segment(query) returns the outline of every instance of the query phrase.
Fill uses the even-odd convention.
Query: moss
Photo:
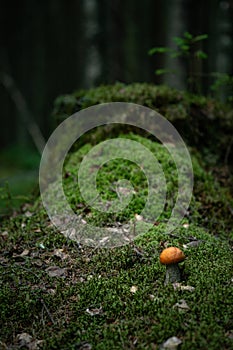
[[[214,209],[216,193],[222,192],[212,177],[204,171],[197,159],[193,157],[195,177],[195,195],[192,201],[193,213],[183,221],[190,224],[188,229],[181,225],[171,234],[164,234],[165,224],[162,219],[147,234],[138,236],[135,242],[123,247],[109,250],[87,248],[67,239],[52,227],[39,200],[32,205],[27,205],[22,213],[4,222],[1,230],[9,234],[1,236],[0,248],[2,252],[0,269],[2,277],[0,284],[1,336],[2,342],[8,346],[17,345],[16,337],[12,333],[13,326],[15,335],[24,332],[44,341],[43,349],[77,349],[89,342],[94,349],[120,349],[125,348],[152,349],[157,347],[168,338],[175,335],[182,339],[181,349],[217,349],[221,348],[230,349],[232,340],[228,336],[233,326],[231,316],[231,305],[233,300],[232,285],[232,252],[223,232],[220,232],[221,240],[201,227],[205,224],[202,216],[198,217],[198,191],[209,196],[210,204]],[[186,260],[181,265],[183,285],[189,285],[195,288],[193,292],[176,290],[170,285],[164,287],[165,267],[159,263],[158,257],[164,245],[169,246],[174,245],[185,250]],[[133,174],[132,179],[140,194],[143,189],[143,175],[129,162],[114,161],[109,163],[102,171],[98,180],[99,190],[105,193],[106,198],[111,199],[113,195],[108,187],[119,175],[123,177]],[[87,145],[68,156],[65,164],[63,185],[67,196],[74,209],[81,200],[80,195],[73,188],[78,165],[92,145]],[[169,193],[167,200],[172,196],[176,183],[175,168],[166,151],[161,145],[131,133],[128,138],[139,141],[153,151],[163,166],[167,178]],[[64,278],[49,277],[46,269],[50,266],[57,266],[68,270]],[[90,210],[93,214],[93,221],[106,225],[112,222],[112,218]],[[191,309],[183,314],[173,306],[183,298]],[[126,220],[139,209],[139,203],[135,202],[131,209],[116,219]],[[188,244],[195,238],[201,244],[194,248]],[[65,258],[60,258],[55,253],[57,248],[63,251]],[[23,214],[26,210],[33,214],[29,218]],[[136,293],[131,292],[132,285],[137,287]],[[21,253],[28,249],[27,255]]]
[[[104,85],[88,90],[84,90],[78,91],[70,95],[61,96],[56,99],[53,114],[58,124],[72,114],[80,110],[97,104],[111,102],[130,102],[146,106],[155,110],[172,122],[188,145],[195,147],[204,155],[204,151],[208,149],[205,159],[206,163],[212,155],[216,155],[218,162],[223,161],[230,150],[230,155],[228,155],[228,164],[231,165],[232,154],[232,150],[228,149],[231,142],[233,129],[232,114],[232,106],[221,103],[213,99],[184,92],[173,89],[167,86],[156,86],[152,84],[142,83],[135,83],[127,85],[122,83],[118,83],[111,85]],[[125,129],[126,133],[129,129]]]
[[[147,181],[143,172],[134,163],[124,160],[113,160],[104,165],[97,174],[97,186],[98,192],[106,202],[117,199],[117,193],[116,184],[118,180],[123,179],[130,181],[135,193],[130,204],[125,211],[115,214],[105,214],[94,209],[86,208],[81,194],[79,190],[77,174],[83,156],[89,152],[92,147],[91,143],[86,145],[73,153],[67,158],[64,169],[63,187],[69,202],[75,212],[82,214],[83,208],[87,211],[83,216],[86,221],[93,224],[102,225],[118,221],[124,222],[130,219],[134,219],[134,215],[139,213],[144,208],[148,193],[147,188]],[[192,159],[194,174],[194,190],[187,220],[201,225],[205,227],[213,234],[227,238],[231,237],[232,222],[232,218],[229,214],[229,206],[233,205],[232,198],[228,189],[221,188],[218,182],[211,173],[204,170],[194,152]],[[170,217],[172,209],[174,206],[178,186],[177,181],[177,170],[175,164],[167,150],[160,144],[134,134],[118,135],[122,138],[130,139],[138,142],[146,147],[153,153],[160,164],[166,179],[166,198],[165,209],[157,221],[162,222]],[[184,177],[183,181],[188,181]],[[87,181],[86,186],[89,186]]]
[[[232,304],[233,300],[232,277],[233,256],[231,247],[233,238],[232,223],[229,211],[232,201],[229,189],[221,185],[214,176],[213,171],[206,171],[206,162],[191,142],[190,150],[192,157],[195,179],[193,196],[189,211],[177,229],[169,234],[165,234],[166,222],[170,215],[176,197],[177,183],[177,174],[175,165],[165,148],[155,141],[132,133],[124,134],[118,132],[115,136],[125,137],[139,142],[150,149],[159,161],[165,174],[167,183],[167,193],[165,210],[150,231],[140,235],[128,245],[112,249],[91,248],[66,238],[52,226],[39,197],[32,203],[25,203],[17,213],[1,222],[0,247],[0,323],[0,343],[3,348],[20,348],[16,335],[25,332],[37,339],[43,340],[42,348],[47,350],[60,348],[68,350],[89,348],[96,349],[157,349],[169,337],[176,336],[183,340],[180,349],[207,350],[232,349]],[[63,176],[63,187],[70,205],[77,212],[81,212],[85,219],[103,226],[112,225],[117,221],[126,222],[134,217],[143,206],[147,193],[146,179],[140,169],[131,162],[115,160],[107,163],[98,173],[97,182],[98,189],[106,201],[114,199],[118,196],[112,189],[119,178],[131,180],[136,192],[128,208],[115,216],[108,213],[104,213],[85,205],[78,187],[77,170],[83,158],[96,142],[93,137],[92,142],[72,149],[65,162]],[[78,92],[70,99],[57,101],[57,111],[58,115],[63,102],[63,117],[89,104],[121,96],[137,103],[140,95],[141,101],[154,108],[165,108],[164,104],[168,103],[170,111],[174,108],[174,120],[180,116],[175,107],[179,105],[181,121],[186,119],[185,94],[170,89],[138,84],[127,86],[118,83],[106,91],[106,86],[95,90]],[[165,275],[165,266],[159,263],[159,255],[163,247],[176,246],[185,251],[186,259],[180,264],[182,275],[182,286],[192,286],[195,289],[176,289],[170,284],[164,287]],[[64,275],[51,278],[47,269],[53,266],[64,271]],[[177,309],[176,305],[181,299],[185,300],[190,309],[184,311]],[[192,104],[200,103],[199,108],[207,108],[207,100],[196,101],[193,97]]]
[[[66,243],[63,236],[48,229],[45,237],[43,232],[32,233],[32,223],[20,216],[8,222],[9,238],[4,244],[8,251],[0,268],[2,277],[0,293],[1,307],[1,340],[10,347],[16,340],[12,332],[13,325],[15,334],[26,332],[44,341],[43,349],[55,349],[61,347],[65,349],[74,349],[86,342],[96,349],[111,349],[132,348],[136,342],[139,349],[151,349],[160,344],[169,337],[175,335],[182,339],[181,349],[217,349],[221,348],[230,349],[232,344],[227,335],[232,328],[231,309],[233,295],[231,286],[232,270],[232,255],[227,242],[214,238],[202,229],[195,226],[189,229],[179,228],[171,235],[165,235],[162,227],[156,227],[144,237],[140,237],[131,245],[110,250],[98,250],[78,249],[76,245]],[[185,253],[187,258],[183,265],[183,285],[189,285],[195,288],[193,292],[174,290],[171,285],[164,287],[165,267],[159,263],[158,255],[162,248],[161,241],[181,247],[190,240],[190,234],[203,241],[199,247],[186,249]],[[46,268],[52,265],[68,268],[67,278],[53,278],[48,276]],[[181,299],[185,299],[190,309],[184,314],[173,307]],[[19,225],[25,224],[23,236],[10,228],[18,221]],[[54,255],[54,250],[62,247],[68,257],[63,260]],[[12,257],[28,248],[31,253],[26,257]],[[135,294],[130,291],[133,285],[138,288]],[[39,247],[38,242],[43,242],[44,249]],[[96,314],[92,316],[87,309],[94,312],[96,308]],[[38,258],[43,263],[38,266]],[[45,304],[50,313],[44,309]],[[38,217],[32,220],[38,222]],[[142,255],[137,254],[138,249]]]

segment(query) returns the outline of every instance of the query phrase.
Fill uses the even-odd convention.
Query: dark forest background
[[[201,80],[202,93],[209,94],[211,82],[209,73],[216,72],[232,74],[232,55],[233,51],[232,38],[233,27],[232,22],[233,4],[232,0],[141,0],[68,0],[23,0],[19,1],[1,0],[0,19],[0,85],[1,127],[0,144],[1,154],[0,177],[4,180],[16,175],[17,166],[32,168],[39,162],[39,154],[38,150],[48,138],[54,126],[51,117],[54,99],[59,95],[69,93],[75,90],[118,81],[126,83],[135,82],[150,82],[158,84],[165,83],[179,89],[187,89],[186,67],[182,60],[175,60],[163,55],[148,56],[148,50],[155,46],[174,46],[173,36],[181,36],[186,30],[194,35],[208,34],[208,40],[203,41],[202,48],[208,55],[208,59],[204,60],[199,68],[203,76]],[[175,78],[171,75],[156,76],[154,71],[165,66],[178,72]],[[33,141],[32,135],[36,135],[37,145]],[[224,100],[224,90],[220,97]]]

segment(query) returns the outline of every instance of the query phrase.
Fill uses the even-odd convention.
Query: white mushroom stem
[[[172,264],[166,265],[166,272],[165,285],[169,284],[170,283],[180,282],[181,280],[181,274],[180,269],[178,265],[178,263],[176,263]]]

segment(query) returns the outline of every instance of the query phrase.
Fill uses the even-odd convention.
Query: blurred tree
[[[83,31],[82,1],[70,0],[68,5],[64,0],[51,0],[47,2],[39,2],[35,0],[23,0],[12,5],[11,1],[2,0],[1,4],[0,19],[0,53],[0,69],[13,78],[19,90],[24,97],[34,117],[37,121],[46,137],[51,133],[51,121],[48,117],[51,113],[53,101],[56,96],[83,86],[85,75],[85,60],[87,48]],[[29,138],[25,127],[18,116],[17,111],[10,98],[6,97],[5,87],[1,85],[1,92],[0,101],[3,109],[4,127],[0,140],[0,147],[12,143],[27,143]]]
[[[97,11],[98,15],[97,19],[98,23],[98,31],[96,34],[96,40],[97,49],[99,53],[101,62],[101,73],[98,80],[98,83],[104,82],[109,83],[113,82],[117,80],[122,81],[124,80],[125,64],[124,39],[125,39],[125,3],[120,0],[116,0],[111,2],[106,0],[98,0],[97,3]]]
[[[182,60],[175,63],[170,60],[164,62],[165,56],[148,57],[147,52],[152,46],[170,46],[173,36],[181,36],[184,31],[188,31],[194,35],[207,33],[209,37],[203,48],[209,56],[206,62],[198,62],[194,69],[202,74],[201,79],[204,93],[208,91],[213,79],[208,76],[210,72],[218,71],[232,74],[232,17],[233,5],[232,0],[163,0],[150,0],[144,1],[135,0],[115,1],[99,0],[50,0],[46,1],[30,0],[23,0],[17,3],[10,0],[2,0],[0,15],[0,69],[12,77],[21,93],[24,97],[30,111],[46,138],[50,134],[52,126],[49,118],[54,99],[57,95],[67,93],[79,88],[88,87],[102,83],[111,83],[117,80],[125,82],[142,81],[159,83],[166,82],[180,88],[184,88],[186,84],[184,64]],[[5,146],[16,142],[21,143],[28,142],[28,133],[18,117],[18,113],[4,86],[0,85],[0,101],[2,109],[2,124],[0,142],[0,146]],[[166,65],[179,71],[179,77],[156,77],[153,71]]]

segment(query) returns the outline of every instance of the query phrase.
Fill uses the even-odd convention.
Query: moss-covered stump
[[[35,346],[45,349],[157,349],[169,338],[176,335],[180,340],[179,349],[200,349],[205,350],[233,349],[233,325],[232,314],[233,292],[232,270],[233,260],[231,245],[233,237],[229,207],[233,204],[228,189],[223,189],[211,174],[204,170],[194,152],[192,157],[195,177],[194,192],[189,211],[177,229],[170,234],[165,234],[166,220],[170,217],[177,185],[177,174],[173,163],[164,147],[157,143],[137,135],[129,134],[120,136],[136,140],[146,146],[155,153],[163,168],[168,187],[165,209],[150,231],[137,237],[134,242],[124,246],[112,249],[89,248],[77,241],[67,239],[52,226],[39,198],[32,204],[24,204],[21,212],[2,222],[0,240],[1,253],[0,258],[0,299],[1,325],[0,330],[1,348],[7,349],[29,348]],[[114,216],[100,212],[85,204],[77,186],[77,170],[85,154],[91,149],[92,145],[87,144],[81,148],[69,154],[66,160],[63,175],[63,186],[68,200],[74,211],[80,214],[84,220],[100,226],[115,227],[135,218],[135,214],[139,214],[146,194],[146,183],[143,175],[136,166],[128,161],[111,161],[101,169],[97,178],[97,188],[107,201],[118,195],[112,189],[116,180],[120,177],[130,180],[134,186],[135,194],[128,208]],[[165,287],[165,268],[159,261],[159,255],[164,247],[175,246],[184,250],[186,260],[180,264],[182,275],[181,284],[169,284]]]
[[[202,96],[193,95],[173,89],[167,86],[157,86],[152,84],[142,83],[136,83],[128,85],[121,83],[117,83],[113,85],[105,85],[88,90],[81,90],[69,95],[60,96],[56,99],[54,108],[53,115],[58,124],[72,114],[80,110],[100,103],[117,102],[129,102],[143,105],[155,110],[160,113],[171,122],[177,129],[186,143],[196,148],[201,154],[206,163],[213,166],[220,163],[226,165],[232,169],[233,159],[233,147],[232,143],[233,125],[233,113],[232,105],[223,104],[213,99]]]
[[[148,193],[146,176],[137,165],[127,160],[115,159],[107,163],[98,171],[96,180],[98,192],[106,202],[114,200],[120,195],[117,192],[117,181],[122,180],[126,180],[130,181],[135,192],[131,201],[124,211],[117,213],[104,213],[89,207],[84,203],[78,184],[78,175],[79,166],[83,158],[92,149],[93,145],[87,144],[77,151],[71,152],[66,159],[63,175],[63,185],[64,191],[73,210],[89,223],[95,225],[112,225],[116,222],[123,222],[134,219],[136,214],[140,214],[146,202]],[[233,239],[232,232],[233,218],[230,212],[230,208],[233,207],[233,200],[230,193],[230,189],[221,187],[219,183],[210,172],[205,171],[201,165],[195,151],[192,155],[192,160],[194,175],[194,184],[193,195],[188,212],[185,217],[185,220],[205,227],[211,234],[221,238]],[[166,222],[170,216],[175,203],[178,185],[178,175],[175,163],[171,156],[165,147],[158,143],[134,134],[120,134],[119,137],[135,141],[149,149],[161,165],[166,181],[166,200],[163,212],[158,219],[159,222]],[[56,185],[53,190],[56,194]],[[183,181],[188,181],[184,177]],[[87,178],[87,188],[89,185]]]

